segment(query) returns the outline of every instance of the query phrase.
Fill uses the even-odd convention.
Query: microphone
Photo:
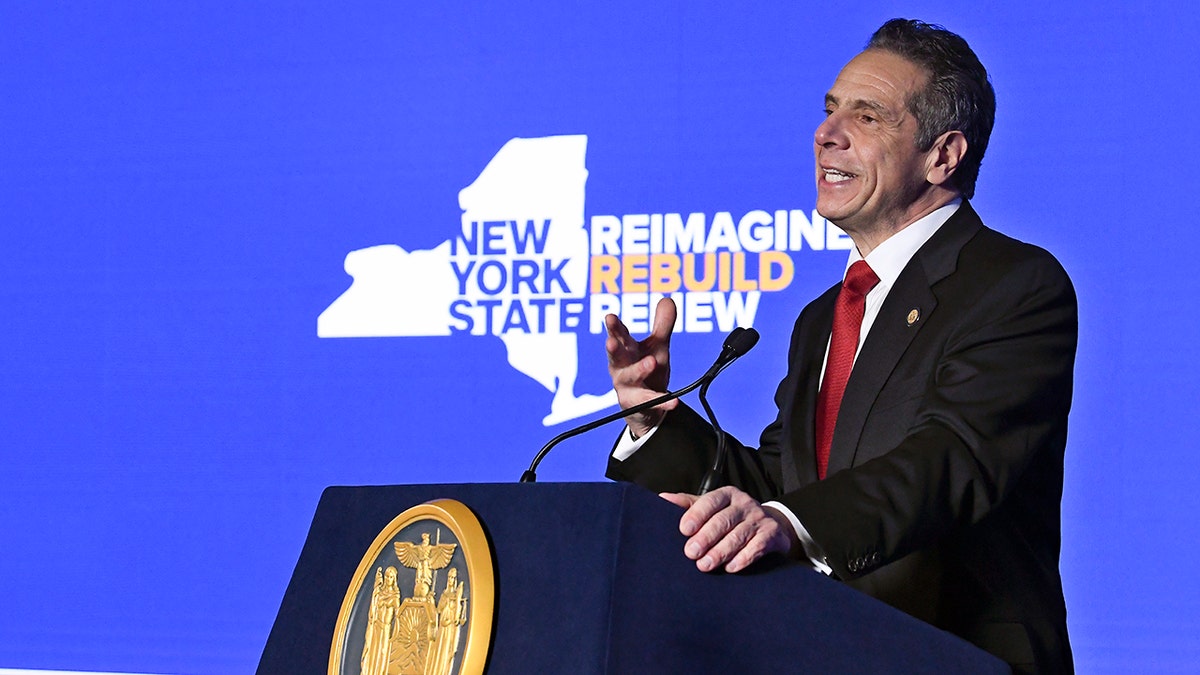
[[[759,334],[752,328],[737,327],[725,339],[721,352],[713,364],[700,378],[683,388],[644,402],[566,431],[553,438],[542,447],[520,479],[520,483],[531,483],[536,481],[536,468],[553,447],[565,440],[620,419],[639,413],[671,400],[679,398],[703,385],[705,389],[718,374],[751,349],[758,342]],[[716,421],[706,401],[702,400],[711,420]],[[718,429],[718,454],[720,454],[720,440],[723,435]]]
[[[717,447],[713,464],[703,478],[697,494],[702,495],[724,485],[723,474],[728,455],[727,440],[706,397],[708,388],[715,378],[715,374],[701,386],[698,397],[716,434]],[[721,368],[722,370],[755,346],[759,338],[758,332],[751,327],[739,333],[740,329],[732,332],[726,342],[726,346],[733,354]]]

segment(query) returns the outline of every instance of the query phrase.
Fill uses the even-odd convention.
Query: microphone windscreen
[[[731,332],[725,343],[728,348],[730,348],[733,354],[740,357],[752,349],[758,341],[760,336],[758,332],[752,328],[748,328],[744,329],[740,327]]]
[[[739,326],[733,329],[726,337],[723,343],[723,353],[728,353],[734,350],[740,335],[744,333],[746,329]]]

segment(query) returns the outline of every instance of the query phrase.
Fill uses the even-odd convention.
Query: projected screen
[[[762,342],[714,385],[709,398],[726,428],[748,442],[774,417],[773,396],[798,310],[840,279],[852,243],[814,210],[812,138],[828,87],[877,26],[901,10],[881,1],[834,8],[787,2],[712,7],[671,3],[374,4],[368,7],[283,3],[40,3],[0,8],[0,172],[0,599],[0,668],[141,672],[249,672],[257,662],[323,487],[337,485],[515,481],[548,437],[616,408],[604,359],[602,316],[612,311],[643,333],[659,296],[674,296],[681,310],[671,361],[677,385],[703,373],[734,326],[757,327]],[[1063,6],[1016,1],[993,6],[921,3],[901,11],[962,33],[989,69],[998,97],[997,122],[973,204],[989,226],[1052,251],[1073,277],[1082,319],[1063,508],[1063,573],[1076,664],[1081,672],[1181,671],[1200,663],[1200,592],[1190,564],[1196,552],[1196,336],[1193,208],[1198,11],[1160,3]],[[601,481],[617,427],[564,443],[540,466],[539,481]]]

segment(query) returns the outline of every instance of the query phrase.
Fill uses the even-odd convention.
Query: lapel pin
[[[920,317],[919,309],[914,308],[910,310],[907,316],[907,325],[912,326],[919,321]]]

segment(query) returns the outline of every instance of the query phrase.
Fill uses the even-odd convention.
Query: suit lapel
[[[911,342],[938,305],[930,289],[924,272],[915,256],[895,283],[874,322],[852,370],[840,406],[831,449],[828,470],[829,475],[852,466],[867,417],[876,398]],[[921,319],[912,325],[908,325],[907,316],[912,310],[916,310]]]
[[[829,474],[853,466],[865,424],[875,400],[911,343],[938,306],[932,286],[955,270],[960,249],[983,224],[965,199],[959,209],[912,258],[895,282],[869,332],[853,368],[840,406],[832,444],[828,470]],[[908,321],[913,310],[917,312],[916,322]],[[810,429],[816,405],[809,414]],[[828,321],[832,324],[832,312]]]
[[[815,416],[822,362],[831,332],[833,315],[840,282],[810,304],[807,315],[799,326],[798,347],[802,351],[795,356],[797,373],[790,399],[792,408],[790,412],[790,445],[793,452],[785,453],[783,461],[784,490],[789,491],[817,481],[815,459]],[[788,481],[794,476],[797,483],[793,484]]]

